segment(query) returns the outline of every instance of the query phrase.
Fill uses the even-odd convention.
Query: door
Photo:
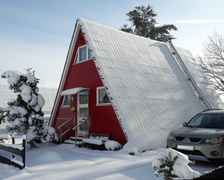
[[[88,94],[88,90],[83,90],[77,94],[77,136],[87,137],[89,132],[89,112],[88,103],[89,99]]]

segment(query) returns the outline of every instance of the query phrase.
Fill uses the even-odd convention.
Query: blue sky
[[[5,70],[13,69],[22,71],[29,67],[33,67],[36,71],[37,75],[40,79],[40,85],[47,87],[57,87],[63,67],[68,48],[75,22],[78,17],[82,17],[96,21],[113,27],[120,28],[124,23],[128,23],[126,13],[135,6],[150,3],[158,15],[158,20],[161,24],[170,23],[174,24],[179,28],[175,35],[176,37],[175,44],[184,48],[191,50],[194,54],[198,54],[202,52],[203,43],[207,40],[207,37],[215,32],[224,32],[224,14],[223,9],[224,5],[224,1],[220,0],[149,0],[86,0],[13,0],[0,0],[0,74]],[[0,83],[5,83],[4,81],[0,80]]]

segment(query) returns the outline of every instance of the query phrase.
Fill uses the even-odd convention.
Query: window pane
[[[79,130],[82,131],[88,131],[88,121],[84,121],[86,122],[82,122],[79,127]]]
[[[80,62],[87,59],[87,46],[86,46],[79,48],[79,62]]]
[[[190,126],[195,127],[199,127],[203,118],[203,115],[199,114],[197,115],[196,116],[192,118],[188,124]]]
[[[86,95],[80,95],[79,98],[79,103],[82,104],[87,104],[88,102],[88,96]]]
[[[91,59],[92,57],[92,51],[89,47],[88,49],[88,59]]]
[[[104,103],[110,103],[109,97],[108,97],[106,93],[105,88],[101,88],[103,89],[99,89],[98,95],[100,96],[98,97],[99,103],[98,101],[99,104]]]
[[[80,117],[79,123],[80,121],[79,130],[82,131],[87,131],[88,129],[88,108],[80,108],[79,111],[79,119]]]
[[[193,126],[191,127],[206,128],[223,129],[224,127],[224,115],[222,114],[205,114],[207,113],[203,114],[197,116],[190,121],[188,125]]]
[[[79,95],[79,104],[88,104],[88,92],[86,91],[82,91],[84,92],[80,92]]]
[[[220,114],[219,119],[218,123],[217,121],[216,123],[216,127],[219,127],[220,129],[224,129],[224,114]]]
[[[206,114],[204,117],[202,122],[201,125],[202,128],[207,128],[222,129],[223,127],[223,119],[222,119],[223,117],[219,114]]]
[[[66,96],[68,95],[64,96],[63,100],[63,104],[64,106],[69,105],[70,105],[70,96]]]
[[[80,108],[79,111],[80,109],[79,113],[81,113],[79,115],[81,119],[81,120],[86,119],[87,119],[88,115],[88,108]]]

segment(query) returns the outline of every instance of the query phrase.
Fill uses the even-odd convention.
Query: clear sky
[[[78,17],[82,17],[115,27],[120,28],[124,23],[128,23],[126,13],[137,5],[145,5],[150,3],[158,15],[158,20],[161,24],[170,23],[175,24],[178,28],[178,32],[175,33],[176,38],[175,44],[184,48],[191,50],[195,55],[202,52],[203,43],[207,40],[207,36],[215,32],[224,33],[224,0],[131,0],[0,0],[0,73],[9,69],[22,71],[27,68],[32,67],[36,70],[37,75],[40,79],[40,85],[47,87],[57,87],[63,67],[72,33],[74,28],[75,22]],[[1,79],[0,84],[5,83]]]

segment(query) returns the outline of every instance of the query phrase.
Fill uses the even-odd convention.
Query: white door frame
[[[89,132],[89,92],[88,90],[84,90],[78,93],[77,94],[77,136],[84,136],[84,137],[88,136]],[[80,94],[84,93],[85,91],[87,94],[87,104],[82,104],[78,103],[81,101],[79,101],[80,97]],[[81,117],[80,116],[80,109],[82,108],[87,108],[87,113],[88,111],[87,117],[85,117],[86,122],[82,120],[84,119]],[[81,130],[80,127],[82,124],[83,123],[87,123],[87,129],[84,131]]]

